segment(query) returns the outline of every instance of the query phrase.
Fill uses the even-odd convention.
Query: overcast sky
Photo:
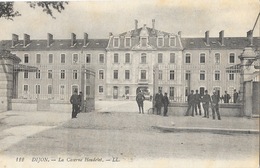
[[[204,37],[205,31],[210,30],[210,37],[217,37],[221,30],[225,31],[224,35],[229,37],[240,36],[245,37],[247,31],[253,28],[260,9],[260,0],[90,0],[88,1],[80,1],[74,2],[70,1],[65,7],[65,11],[61,13],[54,12],[56,19],[54,19],[42,12],[41,9],[31,9],[28,4],[24,2],[15,2],[15,10],[17,10],[23,15],[16,18],[12,21],[0,18],[1,31],[0,32],[0,40],[6,40],[11,39],[12,33],[19,35],[19,39],[23,39],[23,34],[26,33],[30,35],[32,39],[47,39],[47,33],[52,33],[55,39],[61,39],[70,38],[72,32],[76,34],[78,38],[83,38],[83,32],[89,33],[89,38],[108,38],[109,31],[116,35],[126,31],[134,29],[134,20],[138,19],[138,27],[142,27],[146,23],[148,27],[152,27],[152,19],[155,19],[155,28],[159,30],[171,33],[177,33],[181,31],[183,37]],[[259,36],[259,21],[253,36]]]

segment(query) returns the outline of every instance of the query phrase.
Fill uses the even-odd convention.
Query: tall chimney
[[[223,30],[219,32],[219,41],[222,46],[224,45],[224,30]]]
[[[74,46],[76,42],[76,35],[73,33],[71,33],[71,46]]]
[[[12,34],[12,47],[16,47],[14,46],[19,43],[19,36],[15,34]]]
[[[155,19],[152,19],[152,30],[155,31]]]
[[[54,42],[53,37],[53,35],[49,33],[47,35],[47,47],[51,47],[49,46]]]
[[[138,27],[138,20],[135,20],[135,31],[137,31]]]
[[[24,34],[24,47],[28,45],[30,42],[30,35],[26,34]]]
[[[251,30],[247,32],[247,37],[249,41],[251,47],[253,44],[253,31]]]
[[[88,34],[86,33],[84,33],[84,46],[86,46],[88,42]]]
[[[205,41],[206,45],[209,45],[209,31],[206,31],[205,34]]]

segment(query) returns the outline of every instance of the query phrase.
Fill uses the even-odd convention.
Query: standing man
[[[162,96],[161,90],[158,91],[160,92],[156,94],[155,99],[155,106],[157,110],[157,115],[161,115],[161,108],[163,104],[163,94]]]
[[[215,119],[215,111],[218,117],[218,120],[222,120],[221,119],[219,111],[219,99],[220,101],[219,95],[215,92],[217,91],[214,91],[212,97],[211,95],[212,103],[212,107],[213,119]]]
[[[142,111],[142,114],[144,114],[143,103],[143,102],[145,99],[145,98],[141,90],[140,89],[137,95],[136,96],[136,100],[138,105],[139,111],[139,115]]]
[[[203,95],[201,101],[202,101],[202,105],[204,110],[204,118],[207,118],[205,117],[209,118],[209,103],[213,104],[212,103],[211,99],[210,95],[209,95],[207,90],[205,90],[205,95]]]
[[[229,103],[229,101],[231,97],[227,92],[226,90],[225,93],[222,97],[222,98],[224,101],[224,103]]]
[[[186,112],[185,116],[189,116],[189,111],[192,107],[192,115],[194,118],[194,113],[195,101],[195,97],[193,93],[195,92],[192,90],[191,89],[191,92],[188,96],[188,108]]]
[[[72,105],[72,118],[76,118],[78,110],[79,105],[79,101],[76,89],[73,94],[70,98],[70,102]]]
[[[167,95],[166,91],[163,98],[164,110],[164,116],[168,116],[167,115],[168,110],[169,100],[167,96]]]
[[[197,111],[197,107],[199,111],[199,115],[201,115],[201,105],[200,104],[201,100],[201,96],[198,92],[198,90],[196,90],[196,92],[194,96],[195,96],[195,111],[196,115],[198,115]]]
[[[238,99],[238,91],[237,93],[235,88],[234,90],[233,97],[233,103],[237,103]]]

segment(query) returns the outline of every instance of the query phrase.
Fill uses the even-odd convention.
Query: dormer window
[[[176,46],[176,38],[174,37],[170,37],[169,40],[169,44],[172,48],[172,46]]]
[[[119,47],[119,39],[120,38],[116,37],[114,39],[114,45],[113,43],[114,47]]]
[[[160,47],[164,46],[164,41],[163,37],[158,37],[157,43],[158,47]]]
[[[147,46],[147,43],[148,41],[146,37],[142,37],[141,40],[141,46],[143,47]]]
[[[125,39],[125,47],[130,47],[131,45],[131,38],[127,37]]]

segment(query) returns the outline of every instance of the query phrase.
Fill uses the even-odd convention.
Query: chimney
[[[135,20],[135,31],[137,31],[138,27],[138,20]]]
[[[222,46],[224,45],[224,30],[223,30],[219,32],[219,41]]]
[[[12,47],[16,47],[14,46],[19,43],[19,36],[15,34],[12,34]]]
[[[155,31],[155,19],[152,19],[152,31]]]
[[[206,31],[205,34],[205,42],[208,47],[209,44],[209,31]]]
[[[30,42],[30,35],[26,34],[24,34],[24,47],[28,45]]]
[[[47,47],[51,47],[49,46],[54,42],[53,37],[53,35],[49,33],[47,35]]]
[[[84,33],[84,46],[86,46],[88,42],[88,34],[86,33]]]
[[[251,30],[247,32],[247,37],[249,41],[251,47],[253,44],[253,31]]]
[[[183,32],[179,31],[178,34],[181,38],[181,33]]]
[[[73,33],[71,33],[71,46],[74,46],[76,42],[76,35]]]

